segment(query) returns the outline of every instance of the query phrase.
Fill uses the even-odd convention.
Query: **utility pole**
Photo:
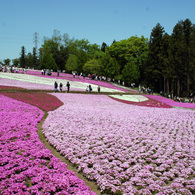
[[[32,35],[34,35],[34,39],[33,40],[35,41],[33,41],[35,44],[35,49],[37,54],[37,50],[38,40],[38,33],[36,32]]]

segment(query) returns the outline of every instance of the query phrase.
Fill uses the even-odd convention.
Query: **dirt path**
[[[98,188],[98,187],[95,182],[91,181],[90,181],[80,173],[78,173],[77,169],[66,159],[55,149],[51,146],[49,142],[48,143],[43,133],[42,132],[42,126],[44,122],[48,115],[48,114],[46,111],[45,114],[41,122],[39,123],[38,124],[38,130],[37,132],[39,136],[39,138],[41,141],[46,147],[48,149],[52,152],[52,154],[61,160],[61,161],[66,163],[67,165],[68,170],[70,170],[76,173],[77,177],[83,180],[85,183],[91,190],[92,191],[99,195],[103,195],[102,194]]]

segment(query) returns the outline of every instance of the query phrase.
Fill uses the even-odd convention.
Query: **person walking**
[[[100,93],[100,86],[98,86],[98,93]]]
[[[56,93],[57,92],[58,84],[55,80],[54,87],[54,92]]]
[[[89,86],[87,86],[86,91],[88,94],[89,90]]]
[[[63,85],[64,84],[60,83],[60,92],[62,92],[62,89]]]
[[[67,89],[67,92],[69,92],[70,88],[70,84],[68,80],[66,85]]]
[[[91,85],[89,85],[89,93],[91,93],[92,89]]]

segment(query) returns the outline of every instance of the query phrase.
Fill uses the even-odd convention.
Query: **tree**
[[[186,74],[186,97],[189,97],[190,93],[190,62],[192,58],[191,51],[192,49],[193,51],[194,47],[195,46],[191,45],[192,28],[192,24],[190,20],[188,19],[187,19],[182,23],[183,25],[184,43],[185,58]]]
[[[86,39],[80,39],[82,40],[74,39],[68,39],[67,35],[64,35],[64,37],[66,45],[69,55],[75,55],[77,58],[77,68],[76,66],[77,72],[81,72],[83,71],[83,67],[84,65],[88,60],[96,58],[100,53],[101,51],[98,45],[96,44],[89,44],[89,41]]]
[[[25,55],[26,51],[24,46],[22,46],[21,49],[21,53],[20,62],[20,66],[23,68],[25,68],[25,63],[26,53]]]
[[[37,56],[36,49],[37,48],[33,47],[33,67],[37,69],[38,65],[38,60]]]
[[[53,69],[51,70],[56,71],[58,70],[58,68],[57,64],[56,64],[54,59],[51,53],[45,53],[42,58],[42,60],[40,66],[41,69],[51,69],[49,70]]]
[[[162,73],[163,63],[163,44],[164,28],[158,23],[152,30],[149,43],[149,48],[147,62],[147,66],[145,70],[146,81],[148,85],[152,87],[156,91],[161,91],[163,88],[163,77]]]
[[[139,73],[138,68],[136,64],[136,59],[131,57],[131,58],[127,64],[125,66],[122,72],[124,82],[130,85],[132,83],[137,83],[139,79]]]
[[[33,57],[32,53],[29,52],[26,56],[25,61],[25,65],[31,68],[33,67]]]
[[[64,70],[65,66],[66,63],[69,56],[68,49],[66,47],[62,46],[60,46],[60,47],[57,51],[56,49],[55,56],[55,61],[61,71]]]
[[[77,71],[78,71],[78,60],[76,55],[70,55],[66,63],[65,68],[68,72]]]
[[[173,61],[172,61],[174,68],[174,74],[177,84],[177,92],[174,93],[178,95],[178,96],[182,95],[180,93],[181,80],[183,77],[184,70],[183,69],[183,54],[184,50],[182,38],[183,37],[182,28],[182,22],[178,22],[173,29],[173,31],[171,37],[171,50],[173,58]]]
[[[8,57],[7,59],[6,59],[2,62],[4,62],[4,65],[9,66],[11,61]]]
[[[77,57],[77,71],[79,72],[83,72],[83,67],[86,62],[90,59],[89,55],[84,51],[83,50],[79,50],[76,55]]]
[[[162,74],[164,78],[164,93],[165,91],[168,96],[170,93],[170,80],[174,79],[173,78],[173,72],[172,57],[170,47],[171,42],[171,38],[166,32],[162,38]],[[173,92],[173,85],[171,88],[172,94]]]
[[[112,43],[113,44],[117,43],[116,42],[115,38]]]
[[[53,34],[52,38],[44,38],[44,43],[40,49],[42,53],[42,54],[47,53],[51,53],[58,67],[62,70],[64,69],[64,66],[66,66],[66,70],[70,71],[71,70],[73,69],[74,71],[81,72],[83,71],[83,67],[86,62],[90,59],[96,58],[100,53],[100,47],[96,44],[90,44],[88,40],[87,39],[83,39],[79,40],[74,38],[70,39],[68,34],[66,33],[62,36],[61,36],[59,31],[55,30]],[[70,61],[72,61],[72,55],[76,56],[77,58],[76,63],[76,67],[74,66],[71,68],[69,65]],[[68,63],[69,56],[70,58],[69,62]]]
[[[17,66],[15,67],[19,66],[20,60],[21,59],[16,58],[12,60],[14,66]]]
[[[118,75],[120,74],[120,67],[116,59],[111,57],[108,51],[106,51],[100,60],[101,62],[101,72],[103,76],[109,77],[113,79],[114,78]]]
[[[105,52],[107,45],[105,42],[103,42],[101,47],[101,51],[104,52]]]
[[[194,63],[195,57],[195,45],[194,47],[195,39],[195,28],[194,26],[189,19],[184,20],[186,21],[179,21],[175,26],[173,30],[173,32],[171,36],[171,49],[173,57],[173,61],[175,73],[175,76],[177,80],[177,95],[182,96],[189,96],[189,93],[194,91],[194,84],[193,86],[195,76],[194,71],[195,73],[195,67]]]
[[[64,51],[64,49],[61,53],[60,49],[63,49],[62,44],[62,36],[61,36],[59,31],[55,30],[54,31],[52,37],[53,38],[48,38],[44,37],[44,42],[40,50],[42,53],[42,55],[48,54],[52,54],[52,58],[55,60],[55,64],[62,70],[64,69],[64,66],[65,64],[61,57],[61,55]]]
[[[83,69],[84,72],[87,73],[92,73],[98,75],[100,74],[100,71],[101,69],[99,61],[96,59],[92,59],[88,61],[87,61],[84,66]]]
[[[120,67],[120,73],[122,73],[122,71],[131,58],[132,57],[137,59],[139,58],[136,63],[140,63],[136,65],[140,67],[141,70],[147,55],[148,49],[148,40],[142,36],[141,38],[140,38],[136,36],[133,36],[126,40],[123,40],[116,42],[109,47],[106,48],[107,51],[109,51],[111,57],[116,59],[117,60]]]
[[[88,44],[88,49],[87,54],[90,56],[88,57],[92,59],[93,58],[94,58],[97,52],[101,52],[100,47],[99,45],[95,44]]]
[[[191,34],[191,48],[190,52],[191,50],[190,65],[190,72],[189,70],[190,74],[190,93],[194,93],[195,91],[195,24],[192,25]]]

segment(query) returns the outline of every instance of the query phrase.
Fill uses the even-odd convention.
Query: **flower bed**
[[[57,72],[52,72],[52,76],[42,75],[40,70],[30,70],[29,69],[28,74],[44,77],[51,78],[63,79],[71,81],[73,81],[82,83],[95,85],[95,87],[96,89],[98,85],[102,87],[104,87],[118,90],[128,92],[133,91],[131,90],[124,89],[121,87],[116,86],[111,83],[103,81],[97,80],[93,80],[87,77],[83,78],[82,76],[79,76],[79,79],[76,75],[74,79],[73,76],[73,75],[65,73],[60,73],[58,77],[57,74]]]
[[[135,97],[140,95],[136,95],[133,97],[135,98],[126,98],[127,95],[118,96],[116,95],[111,95],[108,97],[110,97],[115,100],[126,104],[129,104],[137,106],[153,107],[164,108],[171,108],[171,106],[167,104],[162,102],[148,97],[148,100],[146,101],[140,101],[138,100],[140,99],[136,98]]]
[[[171,106],[175,107],[188,108],[195,109],[195,103],[191,103],[175,102],[174,100],[166,98],[161,96],[153,95],[145,95],[146,97],[159,101]]]
[[[1,117],[0,129],[0,194],[66,194],[96,194],[91,192],[84,182],[77,177],[74,172],[67,170],[66,164],[61,162],[58,158],[54,157],[48,149],[46,149],[39,139],[37,132],[37,123],[41,121],[45,113],[36,107],[10,98],[2,95],[0,95],[0,119]]]
[[[47,84],[43,84],[39,83],[39,84],[32,82],[18,80],[13,78],[14,79],[12,79],[8,77],[9,78],[0,78],[2,88],[3,87],[10,87],[8,88],[12,87],[19,88],[28,89],[32,89],[47,90],[53,90],[53,86]]]
[[[135,102],[139,102],[148,101],[148,98],[144,96],[140,95],[130,95],[123,94],[119,95],[108,95],[111,97],[116,99],[128,101]]]
[[[23,88],[11,86],[0,86],[0,90],[12,90],[15,91],[13,90],[23,89]]]
[[[12,98],[23,102],[28,103],[37,107],[41,109],[46,111],[50,111],[54,110],[62,105],[63,105],[63,101],[62,103],[59,99],[52,95],[44,93],[1,93],[4,95]]]
[[[67,77],[62,77],[64,76],[58,77],[44,76],[35,74],[35,75],[30,74],[12,73],[4,73],[0,72],[0,75],[1,85],[11,86],[20,87],[28,89],[48,89],[53,90],[54,88],[54,83],[56,80],[58,84],[61,83],[63,84],[63,90],[65,90],[65,88],[67,81]],[[123,89],[110,84],[110,83],[103,82],[99,81],[89,80],[81,79],[83,80],[76,79],[72,79],[70,82],[70,90],[73,91],[85,91],[87,86],[91,84],[93,91],[97,92],[97,88],[99,84],[101,87],[101,92],[120,92],[129,91],[124,89]]]
[[[26,89],[30,89],[49,90],[53,90],[54,88],[54,82],[57,80],[53,78],[47,78],[41,77],[25,74],[13,73],[15,74],[9,73],[1,73],[0,71],[0,77],[1,85],[4,86],[10,86],[21,87]],[[71,83],[71,90],[74,91],[83,91],[85,90],[85,86],[84,85],[82,90],[82,86],[77,84],[78,83]],[[65,90],[65,84],[66,84],[64,80],[58,80],[58,82],[62,82],[64,85],[63,90]]]
[[[120,103],[106,96],[100,95],[99,96],[82,94],[54,94],[65,104],[54,111],[50,112],[43,126],[43,130],[48,141],[78,168],[88,179],[96,181],[102,191],[107,193],[130,194],[186,194],[190,194],[194,193],[195,188],[194,143],[195,112],[193,110],[165,109],[134,106]]]

